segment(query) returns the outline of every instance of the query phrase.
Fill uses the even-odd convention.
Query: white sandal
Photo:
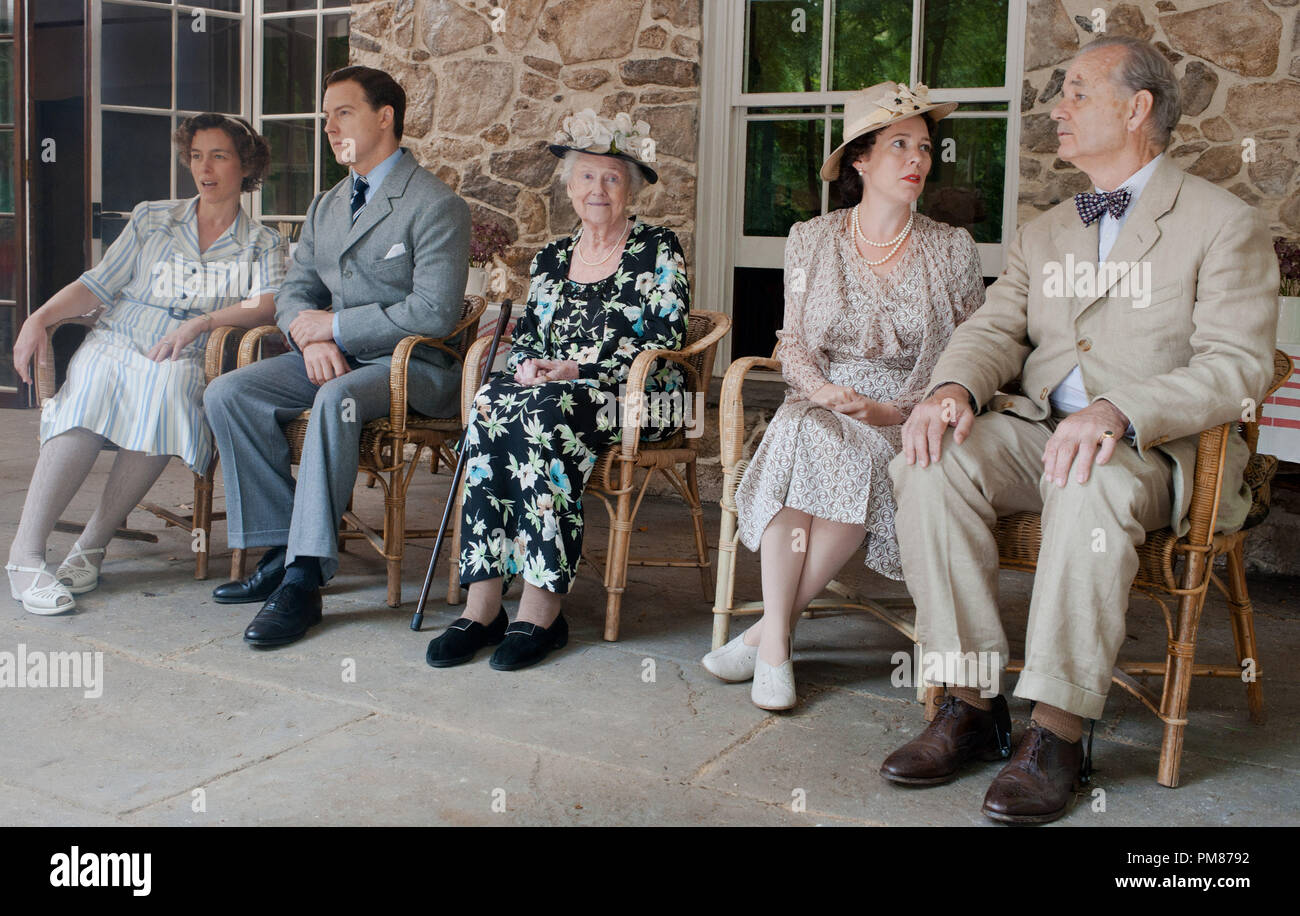
[[[12,597],[21,603],[28,612],[39,615],[55,615],[69,612],[75,609],[75,600],[70,592],[48,569],[47,564],[43,563],[39,568],[8,564],[5,568],[9,575]],[[14,580],[14,573],[30,573],[35,575],[28,587],[20,592]],[[51,583],[44,585],[38,585],[42,575],[50,577]]]
[[[90,556],[98,554],[102,559],[105,552],[105,548],[82,549],[79,543],[74,543],[72,551],[57,569],[55,575],[73,596],[91,591],[97,587],[100,568],[89,561]]]

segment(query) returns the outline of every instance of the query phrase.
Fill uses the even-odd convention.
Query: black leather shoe
[[[1065,814],[1075,788],[1087,782],[1091,772],[1091,731],[1088,750],[1084,749],[1082,742],[1068,742],[1031,721],[1012,758],[993,780],[985,796],[982,811],[989,818],[1010,824],[1040,824],[1056,820]]]
[[[244,632],[244,641],[255,647],[269,647],[290,644],[305,635],[309,627],[322,621],[322,602],[319,590],[306,588],[300,585],[288,584],[275,591]]]
[[[279,586],[284,576],[286,549],[282,547],[274,547],[267,551],[262,557],[253,573],[245,579],[225,583],[216,587],[212,594],[215,602],[225,604],[262,602],[269,598]]]
[[[512,671],[528,667],[542,661],[551,650],[562,648],[567,644],[568,624],[561,613],[548,629],[532,623],[517,621],[509,625],[505,632],[504,639],[491,656],[490,665],[495,670]]]
[[[455,666],[471,661],[479,650],[485,646],[501,644],[508,626],[508,617],[503,607],[490,625],[484,625],[465,617],[458,618],[439,636],[431,640],[426,651],[426,663],[433,667],[442,668]]]

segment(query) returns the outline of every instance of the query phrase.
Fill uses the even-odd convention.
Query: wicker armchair
[[[1232,533],[1215,533],[1220,491],[1228,439],[1237,424],[1224,424],[1200,433],[1187,535],[1179,539],[1171,528],[1148,533],[1146,542],[1138,548],[1139,566],[1132,588],[1155,602],[1163,613],[1168,636],[1164,661],[1117,663],[1111,681],[1133,695],[1165,724],[1157,775],[1158,783],[1172,788],[1178,785],[1191,682],[1196,675],[1245,679],[1250,720],[1259,725],[1264,719],[1261,678],[1251,601],[1247,590],[1243,549],[1248,529],[1267,514],[1268,484],[1277,465],[1275,457],[1257,454],[1258,422],[1241,423],[1251,456],[1244,476],[1252,491],[1253,505],[1245,527]],[[1238,664],[1194,664],[1199,622],[1211,582],[1228,601]],[[999,519],[995,528],[1001,568],[1034,572],[1041,539],[1040,515],[1033,513],[1018,513]],[[1268,395],[1279,389],[1292,372],[1291,359],[1279,350],[1274,355],[1275,374]],[[1159,697],[1135,678],[1154,675],[1163,677],[1163,690]],[[1214,559],[1219,556],[1226,558],[1226,584],[1214,571]],[[930,688],[927,694],[927,715],[932,711],[942,688]],[[1008,671],[1023,671],[1023,660],[1010,661]],[[1246,665],[1253,666],[1254,677],[1246,677]],[[1174,611],[1166,600],[1178,602]]]
[[[141,503],[140,507],[160,518],[168,526],[180,528],[193,536],[201,531],[201,536],[192,544],[195,554],[195,578],[201,580],[207,578],[212,522],[225,520],[225,512],[212,512],[213,484],[219,456],[215,456],[204,474],[194,474],[194,498],[191,512],[187,515],[152,502]],[[235,368],[238,346],[245,330],[233,327],[217,327],[209,334],[205,355],[205,376],[208,383],[223,373]],[[95,323],[95,316],[78,316],[54,323],[48,328],[44,348],[45,367],[38,365],[35,379],[38,403],[42,405],[57,391],[53,345],[56,330],[69,325],[80,325],[90,329]],[[154,533],[121,527],[114,536],[121,539],[157,542],[158,538]],[[56,523],[55,530],[70,533],[80,533],[85,525],[61,520]]]
[[[621,443],[605,451],[598,459],[583,493],[599,496],[610,518],[610,531],[605,553],[584,549],[584,559],[596,566],[603,566],[607,601],[604,639],[617,641],[628,565],[699,568],[706,597],[712,588],[711,568],[696,475],[697,441],[681,431],[662,441],[641,442],[641,424],[636,414],[650,412],[643,399],[640,408],[625,404]],[[655,473],[661,473],[684,499],[691,510],[696,549],[694,557],[629,557],[631,533],[649,482]],[[624,391],[641,393],[653,363],[661,359],[679,363],[687,377],[686,396],[702,402],[707,393],[718,341],[731,329],[731,319],[720,313],[693,309],[689,314],[688,330],[681,350],[646,350],[638,354],[631,366]],[[462,387],[464,416],[467,422],[489,340],[482,337],[471,349],[466,360]],[[460,603],[459,585],[449,588],[448,603]],[[636,470],[644,470],[639,489],[635,487]],[[453,545],[453,558],[459,554],[458,533]],[[457,518],[463,492],[457,497]]]
[[[385,513],[380,530],[361,519],[350,505],[342,516],[339,536],[341,548],[347,540],[364,539],[387,561],[387,606],[398,607],[401,603],[402,560],[406,541],[436,537],[438,530],[406,527],[406,495],[422,456],[428,450],[431,474],[437,472],[440,460],[453,469],[456,463],[454,444],[464,431],[459,417],[429,418],[407,407],[407,368],[415,346],[428,346],[448,353],[463,364],[487,302],[479,296],[467,296],[464,301],[461,316],[455,328],[444,338],[409,336],[400,341],[392,355],[390,381],[390,415],[365,423],[360,440],[359,472],[384,489]],[[267,341],[283,341],[283,334],[277,326],[262,326],[247,333],[239,349],[239,366],[245,366],[259,358],[262,347]],[[308,409],[284,426],[293,464],[299,463],[310,416]],[[231,579],[244,578],[245,552],[237,549],[232,555]],[[453,550],[457,545],[457,529],[453,529]]]
[[[763,613],[763,601],[735,602],[734,589],[738,540],[735,492],[750,461],[742,456],[745,442],[743,387],[747,375],[758,368],[780,372],[779,343],[771,357],[744,357],[733,362],[724,377],[719,408],[721,462],[724,478],[721,500],[721,519],[718,546],[718,579],[713,610],[714,618],[712,648],[718,648],[728,641],[732,614],[754,615]],[[816,617],[829,611],[872,614],[911,640],[915,640],[913,603],[907,598],[871,597],[833,579],[826,587],[833,597],[815,598],[804,613],[804,617]]]

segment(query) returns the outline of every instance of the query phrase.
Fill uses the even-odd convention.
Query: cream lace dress
[[[785,249],[785,313],[778,354],[788,390],[740,482],[735,496],[740,540],[756,552],[764,529],[783,505],[832,521],[866,525],[865,566],[892,579],[903,579],[895,529],[895,504],[887,465],[901,449],[901,426],[876,427],[813,404],[809,397],[827,382],[849,387],[871,399],[894,406],[906,416],[930,389],[930,373],[956,326],[984,303],[984,288],[977,249],[971,234],[918,214],[905,252],[886,277],[876,277],[858,252],[851,235],[849,208],[793,225]]]

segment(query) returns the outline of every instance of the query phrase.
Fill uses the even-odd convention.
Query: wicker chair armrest
[[[80,325],[88,328],[93,327],[101,310],[97,309],[94,313],[69,317],[52,323],[46,327],[46,334],[42,346],[42,351],[37,357],[34,378],[38,405],[42,405],[55,394],[56,382],[53,342],[56,330],[68,325]]]
[[[399,342],[392,355],[390,363],[390,406],[389,421],[393,434],[405,435],[408,404],[408,386],[409,366],[413,351],[418,346],[427,346],[446,353],[459,363],[462,359],[460,353],[446,342],[477,322],[482,310],[481,305],[445,337],[407,336]]]
[[[1199,434],[1190,506],[1188,514],[1189,530],[1184,540],[1193,547],[1205,547],[1212,543],[1220,501],[1220,493],[1229,436],[1232,432],[1233,424],[1226,423],[1206,430]]]
[[[658,359],[679,363],[687,375],[687,384],[683,392],[689,396],[703,389],[703,381],[696,369],[690,362],[690,358],[703,348],[694,348],[691,353],[684,350],[652,349],[642,350],[634,359],[623,387],[627,403],[623,405],[621,455],[628,460],[633,460],[638,452],[641,429],[647,413],[644,388],[650,369]],[[707,337],[701,339],[700,343],[707,341]]]
[[[1264,397],[1266,399],[1274,395],[1288,380],[1293,370],[1292,358],[1285,352],[1279,349],[1274,350],[1274,376]]]
[[[261,356],[261,345],[263,341],[278,336],[285,337],[277,325],[264,325],[248,330],[244,335],[239,345],[236,365],[240,368],[259,360]]]
[[[210,331],[205,349],[205,374],[206,382],[210,383],[217,377],[238,367],[238,348],[247,329],[233,326],[220,326]]]
[[[462,370],[461,392],[462,396],[462,424],[468,428],[474,397],[478,389],[480,378],[480,364],[492,342],[491,335],[485,335],[473,341],[467,353]],[[512,341],[511,335],[503,334],[499,343],[509,345]]]
[[[755,369],[763,369],[780,372],[781,360],[774,358],[751,356],[735,360],[728,369],[723,380],[720,397],[719,417],[720,429],[720,457],[724,471],[730,470],[741,460],[745,435],[744,425],[743,384],[748,374]]]

